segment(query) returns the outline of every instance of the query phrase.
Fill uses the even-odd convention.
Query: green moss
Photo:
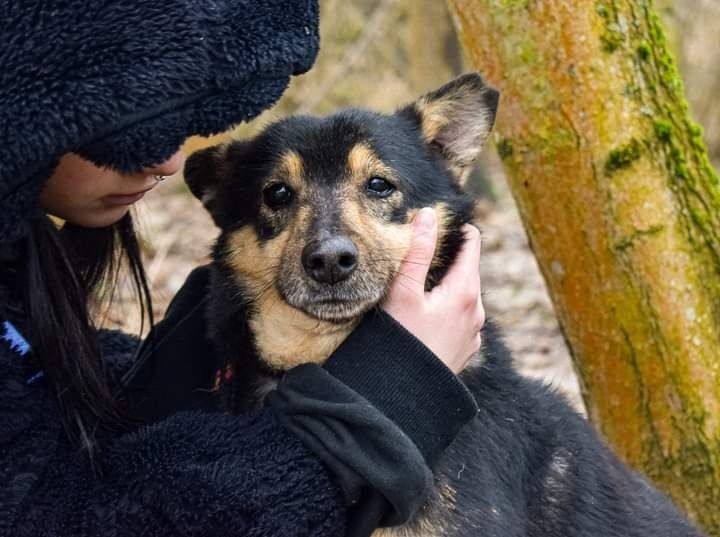
[[[497,150],[499,157],[503,160],[507,159],[513,155],[514,150],[511,143],[508,139],[504,138],[498,141],[496,145],[497,145]]]
[[[601,17],[607,20],[608,20],[610,16],[610,12],[607,6],[604,2],[597,2],[596,7],[596,13]]]
[[[596,12],[603,20],[605,30],[600,37],[602,48],[605,52],[612,53],[618,49],[625,40],[625,36],[623,30],[618,22],[618,14],[614,4],[603,1],[596,2]]]
[[[605,169],[606,175],[610,175],[619,169],[628,167],[641,156],[642,148],[640,144],[637,140],[633,139],[627,144],[618,148],[614,149],[609,152],[608,159],[605,165]]]
[[[705,144],[703,127],[693,121],[689,120],[688,128],[690,135],[690,140],[691,144],[695,150],[704,153],[708,152]]]
[[[689,108],[683,92],[683,84],[673,57],[669,50],[661,20],[651,7],[646,6],[644,10],[648,27],[647,37],[638,44],[638,54],[643,58],[644,52],[640,49],[649,49],[648,62],[642,62],[640,66],[645,75],[647,87],[652,94],[665,93],[660,96],[661,102],[670,103],[663,107],[663,117],[684,118],[684,128],[678,129],[671,122],[664,120],[654,121],[654,131],[658,139],[669,146],[667,165],[669,171],[676,179],[691,181],[696,184],[700,181],[702,196],[707,196],[717,205],[720,201],[720,178],[708,158],[701,128],[689,119]],[[689,165],[687,155],[693,154],[693,160],[698,159],[699,169]]]
[[[655,13],[651,11],[649,16],[650,30],[650,36],[653,42],[652,46],[656,59],[658,71],[662,82],[669,89],[679,92],[683,86],[682,81],[679,75],[673,58],[666,45],[667,41],[661,20]]]
[[[720,184],[720,177],[717,173],[715,169],[712,165],[708,159],[703,164],[703,171],[706,176],[709,177],[710,184],[716,187]],[[720,190],[715,189],[713,193],[716,201],[716,204],[720,205]]]
[[[709,220],[707,214],[698,210],[698,209],[690,205],[689,210],[693,220],[697,225],[703,229],[707,227]]]
[[[642,91],[641,91],[640,87],[634,84],[628,84],[624,89],[624,95],[629,98],[637,100],[641,99],[642,95]]]
[[[518,59],[522,64],[531,65],[537,65],[541,60],[538,48],[536,43],[529,39],[524,39],[516,44]]]
[[[528,0],[501,0],[500,4],[503,8],[516,9],[520,8],[521,9],[528,9]]]
[[[646,229],[635,230],[632,234],[614,245],[614,249],[619,252],[625,251],[634,245],[635,241],[640,238],[655,235],[659,233],[665,229],[665,226],[659,224]]]
[[[637,49],[638,55],[641,60],[646,61],[650,58],[651,54],[651,50],[650,46],[646,41],[642,41],[639,45]]]
[[[603,50],[606,52],[611,53],[618,49],[621,45],[623,41],[623,35],[619,31],[611,30],[608,26],[608,29],[600,38],[602,45]]]
[[[615,251],[619,252],[623,252],[627,250],[633,245],[633,241],[632,240],[628,238],[621,241],[615,244],[614,247]]]
[[[688,167],[685,163],[677,163],[675,170],[675,176],[680,179],[687,180],[690,176],[690,171]]]
[[[692,122],[691,121],[689,128],[691,136],[698,138],[702,138],[704,133],[703,128],[702,126],[696,123]]]
[[[669,121],[661,119],[654,122],[654,128],[655,134],[659,140],[664,143],[668,143],[671,141],[672,133],[672,125]]]
[[[676,145],[672,145],[670,152],[670,157],[673,170],[672,170],[676,178],[685,180],[690,177],[690,171],[687,164],[687,160],[684,153]]]

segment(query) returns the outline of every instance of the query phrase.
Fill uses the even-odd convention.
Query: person
[[[173,379],[173,372],[185,363],[198,383],[213,355],[196,304],[207,282],[203,269],[193,272],[144,344],[124,333],[96,328],[93,314],[115,288],[119,267],[126,264],[139,294],[139,307],[150,313],[151,301],[129,208],[161,178],[181,169],[178,148],[189,134],[210,134],[251,119],[276,101],[292,76],[309,70],[318,50],[318,5],[312,0],[129,1],[120,3],[40,0],[1,1],[0,35],[5,46],[0,54],[0,353],[0,536],[79,535],[369,535],[377,525],[400,524],[419,508],[433,481],[429,468],[478,408],[456,375],[479,345],[483,314],[478,271],[479,236],[468,229],[468,242],[455,266],[435,291],[426,294],[422,286],[438,228],[431,211],[423,210],[413,223],[414,237],[410,252],[382,310],[369,314],[324,366],[304,365],[287,372],[264,410],[257,416],[234,416],[193,404],[184,407],[187,376]],[[132,381],[148,373],[167,372],[164,395],[170,403],[153,417],[146,403],[138,404]]]

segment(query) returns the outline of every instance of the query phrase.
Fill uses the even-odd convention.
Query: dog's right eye
[[[373,177],[366,183],[366,190],[371,194],[378,197],[387,197],[395,191],[395,187],[391,183],[385,179],[381,177]]]
[[[272,208],[277,208],[289,204],[293,197],[293,193],[290,187],[283,183],[275,183],[265,188],[263,192],[263,199],[268,206]]]

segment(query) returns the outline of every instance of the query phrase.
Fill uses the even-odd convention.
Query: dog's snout
[[[355,244],[347,236],[337,236],[322,240],[309,242],[304,248],[302,254],[302,262],[306,272],[312,278],[320,283],[335,284],[348,278],[356,270],[358,254]]]

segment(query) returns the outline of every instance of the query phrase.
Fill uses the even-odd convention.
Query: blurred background
[[[292,114],[325,114],[346,106],[368,107],[388,112],[439,86],[463,71],[463,57],[444,0],[320,0],[322,45],[316,65],[308,74],[296,79],[278,105],[258,119],[231,132],[210,139],[192,138],[186,143],[186,152],[225,140],[229,136],[248,137],[275,118]],[[490,142],[472,178],[472,187],[479,197],[480,208],[478,224],[484,234],[482,268],[485,305],[488,315],[501,325],[522,372],[549,381],[568,396],[578,409],[582,410],[577,381],[544,284],[505,182],[495,149]],[[147,196],[138,209],[138,219],[145,238],[144,251],[153,292],[156,318],[161,318],[167,304],[193,267],[207,262],[209,248],[217,232],[199,203],[189,194],[180,176],[169,179]],[[657,0],[685,83],[685,89],[693,115],[703,126],[711,157],[717,168],[720,153],[720,62],[717,58],[720,45],[720,0]],[[141,322],[129,293],[124,289],[112,310],[106,313],[106,324],[137,332]]]

